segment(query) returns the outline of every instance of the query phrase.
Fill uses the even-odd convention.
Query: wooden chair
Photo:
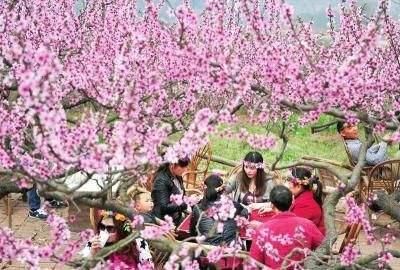
[[[188,169],[183,176],[185,187],[186,189],[193,188],[195,189],[202,188],[203,181],[206,177],[208,173],[209,164],[210,164],[212,155],[211,144],[207,143],[204,147],[200,148],[195,154],[191,160],[189,164]]]
[[[330,172],[328,170],[319,168],[318,170],[317,168],[317,173],[319,176],[319,178],[323,186],[323,192],[325,195],[331,193],[335,190],[336,190],[339,182],[338,181],[336,177]]]
[[[155,174],[155,170],[150,170],[147,174],[147,181],[144,183],[139,183],[139,187],[140,186],[146,189],[147,191],[152,192],[154,182]]]
[[[368,175],[368,182],[366,188],[366,192],[365,196],[367,197],[375,191],[380,190],[385,190],[389,194],[390,194],[397,190],[400,190],[400,160],[388,160],[374,166],[371,170]]]
[[[344,250],[345,247],[349,244],[355,244],[361,231],[362,225],[358,223],[354,223],[356,224],[351,224],[347,226],[346,231],[345,237],[344,238],[339,249],[339,254],[341,254]]]
[[[356,224],[348,224],[345,231],[345,235],[342,241],[338,250],[334,250],[330,255],[325,255],[320,258],[325,262],[328,262],[332,260],[337,262],[339,256],[343,253],[344,250],[347,245],[352,244],[354,245],[357,241],[359,235],[361,231],[362,225],[358,223],[354,223]]]
[[[170,254],[171,253],[164,250],[159,250],[156,246],[151,244],[151,242],[150,241],[149,245],[152,256],[155,269],[160,270],[164,269],[164,264],[168,261]],[[177,242],[176,238],[173,232],[167,232],[164,236],[165,238],[174,242]],[[145,223],[144,226],[159,227],[158,225],[149,223]]]
[[[93,230],[96,230],[97,225],[100,220],[100,211],[102,210],[95,208],[89,208],[89,213],[90,223]]]
[[[229,181],[230,178],[238,173],[242,170],[242,165],[241,163],[237,165],[230,170],[228,172],[224,177],[224,182]]]
[[[11,198],[11,194],[7,194],[3,199],[4,202],[6,207],[6,211],[8,222],[8,226],[11,230],[12,226],[12,221],[13,207]]]

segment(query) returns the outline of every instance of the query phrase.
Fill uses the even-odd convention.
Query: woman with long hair
[[[93,257],[104,247],[110,246],[125,238],[132,233],[130,223],[128,219],[124,215],[112,212],[113,211],[106,211],[102,210],[100,213],[100,219],[97,224],[95,230],[95,236],[87,244],[84,251],[82,252],[84,256]],[[136,241],[132,241],[131,243],[109,255],[106,259],[107,262],[125,267],[136,268],[139,262],[142,263],[147,262],[152,263],[151,255],[147,243],[143,243]],[[85,250],[89,250],[86,254]],[[141,239],[136,239],[140,241]]]
[[[237,226],[234,219],[230,218],[223,222],[223,227],[221,232],[218,232],[217,227],[217,221],[211,217],[207,215],[207,211],[212,207],[218,207],[218,204],[221,200],[221,195],[223,192],[223,179],[217,175],[209,175],[204,182],[205,186],[203,199],[201,200],[199,204],[194,206],[193,209],[190,225],[190,232],[192,236],[205,236],[206,238],[205,242],[212,245],[219,245],[223,243],[228,244],[236,239],[237,231]],[[236,214],[242,209],[236,209],[235,215]]]
[[[290,211],[299,216],[311,220],[319,229],[324,236],[325,234],[325,230],[323,213],[322,204],[322,184],[317,176],[313,175],[309,169],[302,167],[295,167],[291,173],[292,177],[290,179],[289,184],[289,188],[293,195],[295,199],[290,209]]]
[[[272,179],[264,170],[265,167],[262,155],[258,152],[253,151],[246,154],[246,155],[243,161],[242,170],[230,179],[225,187],[225,192],[232,195],[233,200],[246,206],[249,206],[250,210],[265,208],[268,205],[270,192],[274,186],[274,183]]]

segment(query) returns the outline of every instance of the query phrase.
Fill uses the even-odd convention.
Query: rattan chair
[[[368,181],[366,191],[366,195],[367,197],[375,191],[379,190],[383,190],[390,194],[397,190],[400,190],[400,160],[397,159],[393,160],[389,160],[376,165],[371,170],[368,175]]]
[[[168,261],[170,254],[171,253],[164,250],[161,250],[156,247],[158,246],[153,245],[151,241],[150,240],[149,245],[152,255],[155,270],[159,270],[164,269],[164,264]],[[162,237],[164,237],[169,240],[175,242],[177,242],[175,235],[173,232],[168,232]],[[149,223],[145,223],[144,226],[159,227],[158,225]]]
[[[193,157],[190,162],[187,170],[182,177],[183,177],[184,183],[186,189],[202,189],[203,181],[207,176],[212,154],[211,145],[212,144],[208,143],[206,145],[198,150]]]
[[[346,229],[346,233],[344,238],[339,249],[339,254],[341,254],[344,250],[345,247],[350,244],[355,244],[361,231],[362,225],[358,223],[353,223],[355,224],[350,224]]]

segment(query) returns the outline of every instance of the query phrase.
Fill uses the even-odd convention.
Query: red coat
[[[311,221],[304,218],[298,217],[294,214],[289,212],[283,212],[275,215],[268,221],[260,226],[253,237],[253,242],[250,251],[250,256],[256,260],[273,269],[279,269],[286,255],[288,255],[295,247],[314,249],[320,245],[324,237],[315,225]],[[290,261],[299,261],[304,258],[304,254],[296,253],[292,256]],[[288,268],[293,269],[293,266]]]
[[[297,216],[305,218],[312,221],[319,229],[324,236],[325,234],[325,228],[324,223],[323,212],[321,208],[318,203],[314,200],[312,191],[306,190],[299,194],[295,199],[290,209],[290,211],[297,215]]]

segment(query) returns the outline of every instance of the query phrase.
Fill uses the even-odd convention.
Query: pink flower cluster
[[[368,218],[364,205],[360,206],[357,205],[354,198],[352,197],[346,197],[346,205],[347,203],[346,213],[345,218],[346,216],[346,222],[350,224],[361,224],[363,229],[366,234],[367,238],[369,244],[373,243],[376,241],[375,237],[373,233],[373,228]]]
[[[397,129],[392,138],[400,142],[400,134],[394,113],[400,109],[399,64],[397,54],[400,45],[400,22],[387,14],[388,1],[381,1],[377,11],[367,23],[356,1],[340,4],[338,15],[332,7],[327,9],[329,28],[321,32],[314,30],[311,23],[295,21],[293,8],[283,1],[234,1],[232,6],[226,1],[208,1],[203,13],[199,16],[185,0],[174,12],[174,23],[164,22],[160,13],[167,1],[145,1],[143,11],[139,14],[136,1],[114,0],[85,1],[83,9],[77,13],[76,1],[69,0],[0,1],[0,163],[3,169],[14,173],[18,171],[21,187],[33,182],[53,180],[70,171],[78,171],[102,173],[117,165],[131,170],[137,179],[144,176],[149,166],[157,166],[164,161],[176,162],[181,156],[190,156],[206,143],[219,124],[230,125],[239,119],[231,113],[240,110],[252,123],[264,126],[288,119],[294,111],[299,112],[301,124],[316,122],[323,113],[341,114],[348,122],[355,123],[367,118],[372,121],[375,132],[382,132],[386,129]],[[16,258],[35,266],[38,262],[37,254],[51,255],[54,247],[65,243],[70,238],[64,223],[52,217],[54,240],[42,251],[30,243],[14,239],[11,232],[2,229],[3,252],[7,259]],[[251,134],[243,130],[232,136],[248,142],[253,148],[272,148],[276,140],[263,134]],[[350,202],[354,209],[349,209],[348,222],[360,222],[372,242],[372,228],[365,216],[364,210]],[[226,201],[216,209],[211,209],[209,215],[220,221],[232,218],[232,205]],[[179,139],[162,156],[160,148],[175,133]],[[161,233],[150,229],[143,233],[150,238]],[[21,249],[9,250],[11,242]]]
[[[72,257],[76,254],[81,247],[81,243],[87,241],[94,233],[90,230],[83,231],[80,235],[80,239],[73,242],[69,242],[70,238],[70,232],[67,227],[66,221],[62,218],[53,214],[50,214],[47,220],[51,228],[52,240],[48,245],[42,247],[34,244],[29,240],[22,240],[15,237],[12,231],[7,228],[0,229],[0,257],[5,261],[15,260],[24,264],[31,269],[40,269],[39,264],[40,260],[49,258],[53,256],[59,259],[60,262],[65,262],[70,261]],[[61,251],[61,255],[57,253]]]
[[[140,232],[141,236],[145,239],[153,239],[158,238],[173,230],[174,230],[175,227],[172,218],[168,216],[165,216],[165,221],[162,222],[160,226],[157,227],[153,226],[147,226],[142,230]]]
[[[181,194],[172,194],[170,197],[170,201],[175,204],[178,205],[180,205],[184,203],[190,206],[193,206],[197,204],[198,200],[195,195],[189,196],[185,196]]]
[[[390,261],[394,258],[393,256],[390,252],[384,251],[382,252],[381,252],[379,257],[378,260],[378,265],[379,269],[384,269],[385,265],[386,267]]]
[[[234,218],[236,210],[231,199],[227,196],[226,195],[222,195],[220,200],[211,207],[207,209],[207,215],[217,221],[221,221],[219,224],[222,224],[222,220],[223,221]]]
[[[351,266],[355,261],[361,254],[361,252],[352,244],[350,244],[345,247],[343,252],[340,257],[340,259],[341,265],[346,266]]]

